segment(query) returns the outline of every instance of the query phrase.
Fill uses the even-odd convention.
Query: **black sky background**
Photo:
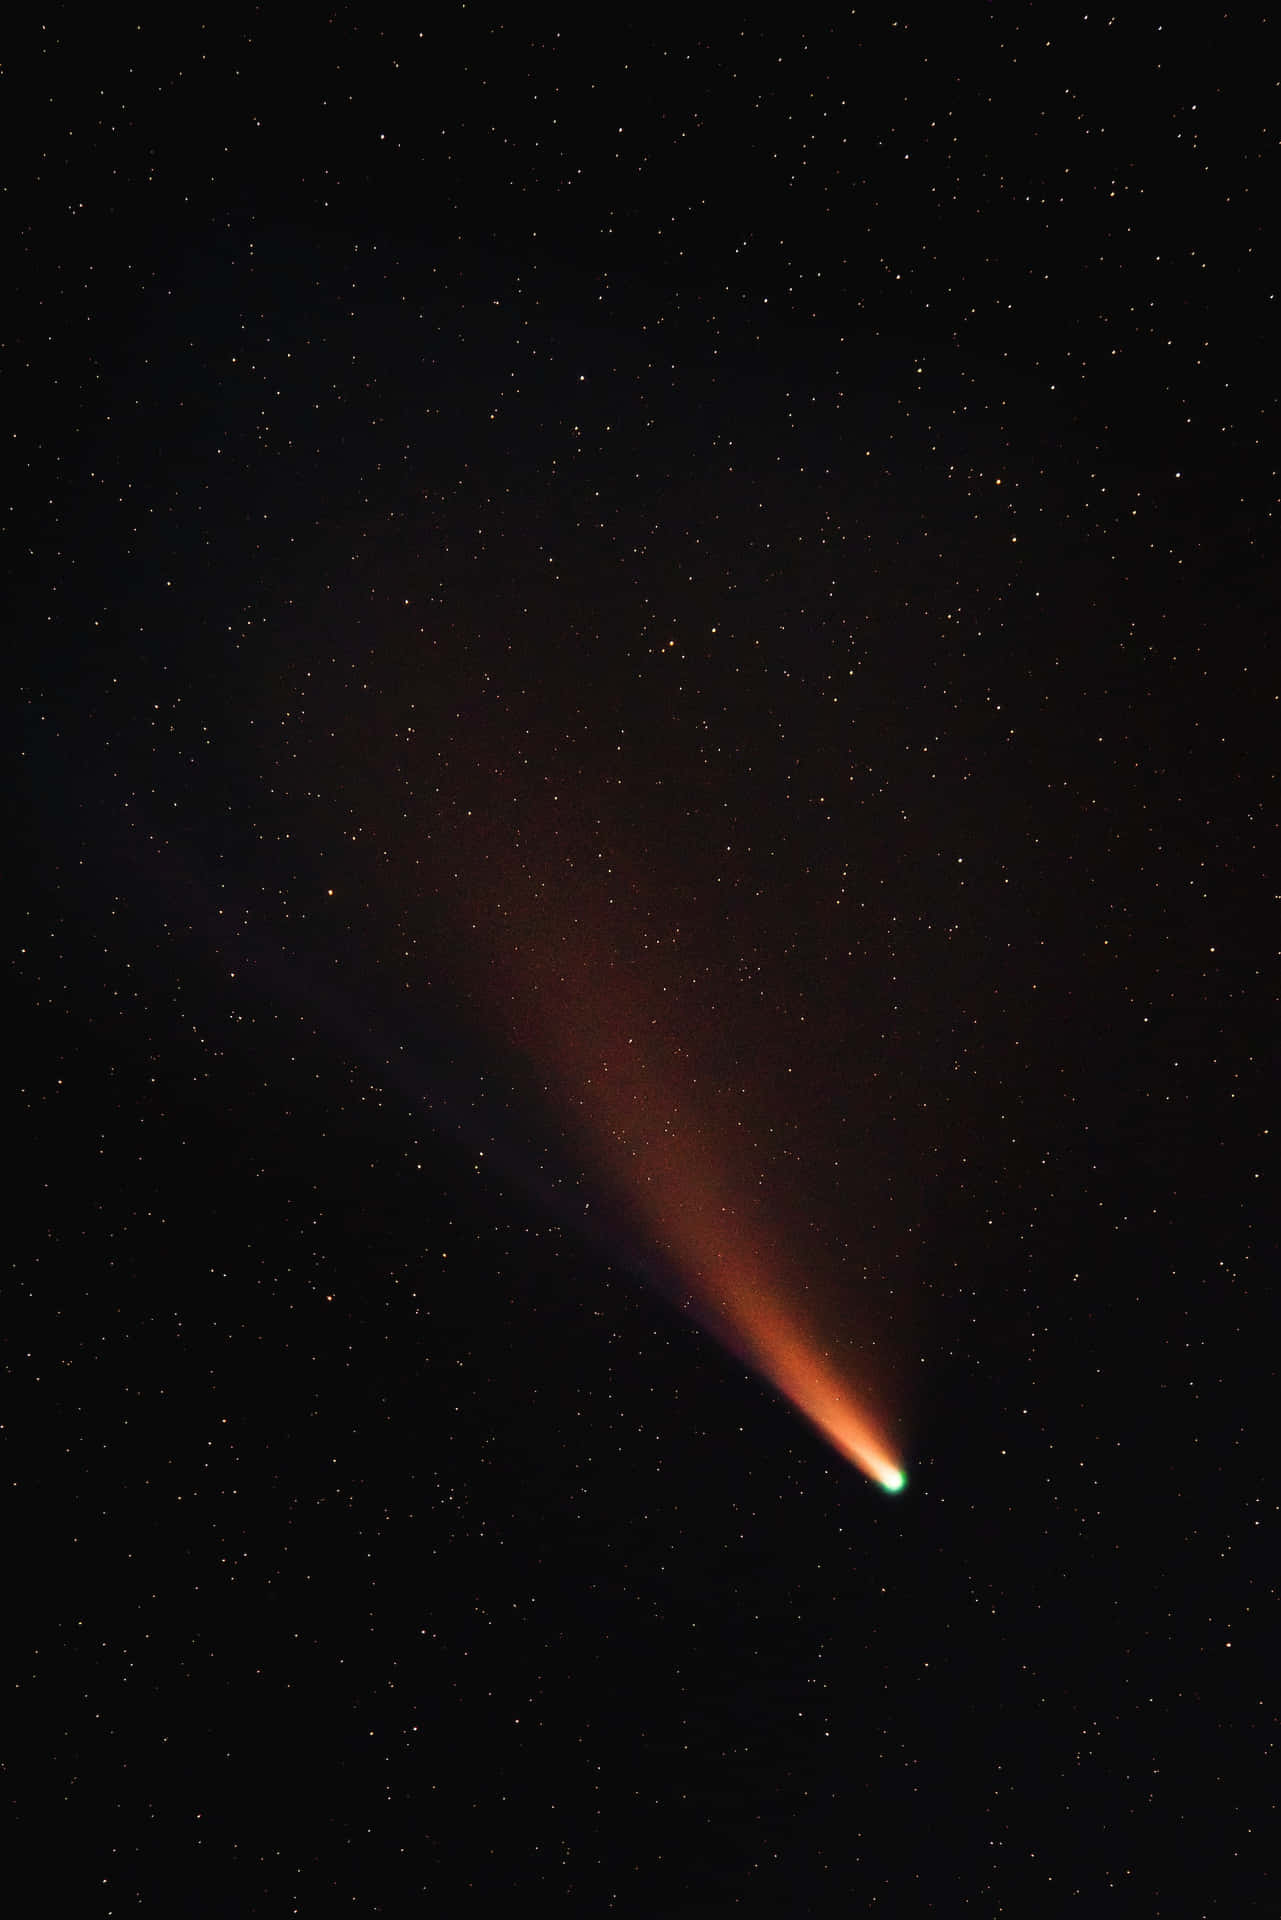
[[[998,7],[917,18],[503,22],[469,7],[394,26],[360,14],[34,26],[8,57],[13,593],[18,1130],[3,1420],[10,1505],[10,1857],[47,1911],[399,1914],[541,1897],[577,1913],[1274,1913],[1274,905],[1276,648],[1275,37],[1257,15],[1188,24]],[[549,940],[610,894],[600,991],[670,997],[653,1056],[687,1077],[770,1215],[846,1273],[842,1312],[910,1472],[889,1500],[672,1303],[682,1277],[578,1151],[542,1058],[497,1019],[487,949],[521,953],[537,917],[512,882],[544,890]]]

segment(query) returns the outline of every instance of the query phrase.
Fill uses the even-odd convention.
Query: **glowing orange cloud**
[[[531,859],[527,816],[515,846],[476,826],[467,847],[466,913],[459,926],[472,987],[521,1051],[545,1073],[582,1158],[689,1286],[689,1305],[745,1362],[775,1385],[839,1452],[890,1492],[902,1488],[905,1477],[886,1434],[871,1413],[847,1343],[832,1332],[850,1306],[821,1247],[812,1247],[801,1264],[798,1237],[767,1204],[742,1105],[707,1066],[711,1042],[693,1059],[677,971],[623,921],[615,902],[621,894],[635,904],[636,883],[596,882],[601,866],[566,851],[560,826],[553,858]]]

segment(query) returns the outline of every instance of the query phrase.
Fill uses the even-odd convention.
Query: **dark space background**
[[[6,58],[12,593],[17,1112],[3,1409],[10,1613],[5,1764],[15,1911],[195,1914],[472,1911],[527,1897],[583,1914],[1275,1914],[1274,940],[1276,675],[1276,39],[1260,16],[1153,18],[996,6],[896,17],[543,16],[254,11],[24,28]],[[674,998],[651,1043],[674,1062],[701,1048],[708,1124],[742,1131],[738,1175],[833,1246],[910,1482],[888,1499],[674,1304],[660,1256],[583,1162],[547,1089],[558,1062],[504,1029],[463,928],[499,854],[533,886],[559,875],[558,938],[588,872],[620,875],[621,977]]]

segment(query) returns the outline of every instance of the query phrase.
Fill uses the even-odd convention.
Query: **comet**
[[[538,1073],[580,1164],[633,1239],[656,1256],[651,1276],[754,1372],[774,1387],[839,1453],[890,1495],[903,1491],[907,1477],[875,1404],[875,1341],[857,1338],[858,1300],[850,1292],[842,1264],[817,1232],[807,1242],[791,1167],[787,1192],[770,1194],[772,1114],[767,1091],[750,1085],[760,1034],[711,1027],[689,1000],[688,962],[645,932],[671,915],[668,897],[643,861],[627,861],[621,841],[611,841],[608,859],[591,838],[579,846],[574,822],[559,814],[542,823],[536,799],[505,830],[489,790],[454,813],[464,854],[450,863],[461,909],[454,923],[455,953],[483,1016]]]

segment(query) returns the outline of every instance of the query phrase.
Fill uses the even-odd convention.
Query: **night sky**
[[[494,1913],[526,1899],[582,1915],[1276,1915],[1275,937],[1278,572],[1275,34],[1261,20],[986,6],[932,15],[527,19],[450,6],[394,28],[366,10],[35,24],[8,59],[10,533],[17,1153],[4,1334],[8,1865],[24,1913]]]

